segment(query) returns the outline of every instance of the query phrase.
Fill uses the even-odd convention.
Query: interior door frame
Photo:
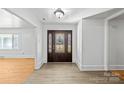
[[[51,31],[55,31],[55,32],[57,31],[60,32],[58,31],[62,32],[66,32],[70,31],[71,33],[71,61],[72,59],[71,64],[73,61],[73,34],[72,30],[47,30],[47,64],[49,61],[48,60],[49,56],[48,58],[49,54],[49,32]]]

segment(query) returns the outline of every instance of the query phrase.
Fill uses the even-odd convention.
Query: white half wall
[[[81,66],[81,70],[85,71],[92,70],[104,70],[104,20],[100,19],[83,19],[82,24],[83,25],[82,30],[83,31],[82,34],[83,39],[82,40],[83,44],[82,49],[83,47],[83,54],[82,61],[83,59]]]
[[[77,26],[78,25],[68,24],[44,24],[43,27],[42,32],[43,30],[42,36],[43,42],[42,40],[43,44],[42,42],[43,47],[42,45],[43,49],[43,56],[42,54],[43,62],[46,63],[47,63],[47,31],[50,30],[72,30],[72,42],[73,40],[72,45],[72,62],[75,63],[76,62],[77,54],[76,56],[77,52],[76,53],[77,49],[76,47],[77,47],[76,43],[77,45],[77,31],[76,33],[77,29],[76,30]]]

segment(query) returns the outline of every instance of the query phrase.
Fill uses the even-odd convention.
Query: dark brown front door
[[[72,62],[72,31],[70,30],[62,31],[64,30],[59,31],[61,30],[48,30],[48,62]]]

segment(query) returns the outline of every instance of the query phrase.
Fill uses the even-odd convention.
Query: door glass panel
[[[53,34],[49,33],[49,53],[53,52],[52,51],[52,35]]]
[[[65,37],[64,33],[55,33],[55,52],[58,53],[65,53]]]
[[[69,32],[68,37],[68,53],[71,53],[71,34]]]

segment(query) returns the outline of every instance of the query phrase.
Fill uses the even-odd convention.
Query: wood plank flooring
[[[13,84],[18,83],[23,83],[31,74],[34,70],[34,63],[35,63],[33,58],[0,58],[0,83],[2,84],[7,83],[5,84],[11,83],[11,84],[15,83]]]
[[[28,84],[123,84],[124,82],[123,80],[121,80],[117,77],[109,77],[109,79],[103,74],[106,72],[102,71],[89,71],[85,72],[83,71],[79,71],[79,70],[76,64],[68,63],[46,63],[48,64],[44,64],[40,70],[34,71],[34,73],[23,83]]]

